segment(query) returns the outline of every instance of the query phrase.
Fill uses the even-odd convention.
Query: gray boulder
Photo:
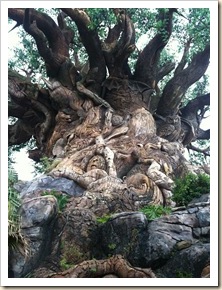
[[[39,197],[28,200],[22,204],[21,213],[21,230],[23,235],[26,239],[28,243],[28,253],[26,256],[22,253],[17,250],[11,251],[9,258],[9,267],[10,271],[15,278],[24,277],[28,273],[34,269],[40,262],[49,252],[50,246],[52,239],[51,240],[54,225],[56,220],[57,212],[57,203],[56,199],[52,196],[42,196],[44,197]]]
[[[210,240],[209,231],[209,203],[198,204],[198,206],[176,211],[169,215],[150,221],[149,222],[141,212],[122,213],[112,216],[108,222],[100,226],[98,236],[98,248],[101,254],[97,253],[99,258],[106,256],[117,254],[123,255],[133,266],[145,268],[151,268],[155,271],[161,269],[158,274],[163,277],[176,277],[176,275],[187,275],[192,272],[193,278],[200,277],[202,270],[209,260],[209,244]],[[188,273],[183,273],[184,269],[188,269]]]
[[[84,191],[84,189],[82,188],[76,183],[72,180],[62,177],[54,177],[46,175],[43,175],[31,181],[25,182],[19,182],[13,187],[20,192],[20,196],[23,198],[31,198],[35,195],[37,191],[48,190],[53,190],[65,193],[71,196],[76,196],[74,197],[82,196]]]

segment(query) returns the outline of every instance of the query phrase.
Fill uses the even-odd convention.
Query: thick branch
[[[176,75],[180,73],[184,68],[187,62],[187,57],[188,55],[191,42],[192,39],[189,39],[186,44],[184,48],[184,50],[183,55],[180,62],[177,67],[174,73],[174,75]]]
[[[209,140],[210,138],[210,129],[206,130],[199,129],[197,137],[197,139],[202,140]]]
[[[146,269],[131,266],[122,256],[118,255],[105,260],[91,260],[85,261],[68,270],[58,274],[50,275],[49,278],[57,278],[55,277],[64,278],[87,278],[91,277],[93,278],[104,277],[107,275],[111,274],[116,276],[116,278],[156,278],[155,274],[154,274],[150,268]]]
[[[89,73],[94,72],[90,76],[91,80],[95,80],[96,82],[100,83],[105,80],[106,70],[105,61],[103,55],[101,47],[101,45],[97,32],[94,30],[89,28],[91,21],[89,17],[83,9],[61,8],[61,10],[67,14],[76,24],[83,44],[86,49],[87,53],[89,57],[90,70]]]
[[[171,72],[175,67],[175,63],[171,62],[167,62],[164,66],[159,69],[156,75],[156,84],[165,76]]]
[[[205,106],[209,106],[210,104],[210,93],[207,93],[207,94],[199,96],[196,98],[188,102],[188,104],[184,107],[180,109],[181,112],[184,118],[189,117],[192,115],[196,115],[196,114],[198,110],[202,110]]]
[[[209,147],[208,147],[204,149],[201,149],[191,144],[190,143],[187,147],[187,149],[190,149],[199,153],[200,153],[204,154],[205,158],[206,156],[210,156],[210,151],[209,153],[210,149]]]
[[[14,20],[18,23],[23,23],[23,26],[26,32],[32,36],[35,40],[37,45],[38,51],[45,61],[48,75],[54,77],[57,73],[60,66],[69,56],[69,44],[62,31],[56,24],[53,19],[46,14],[42,13],[30,8],[24,9],[13,9],[9,8],[9,17]]]
[[[8,144],[9,146],[13,145],[17,145],[22,144],[26,142],[31,138],[34,133],[34,128],[30,125],[25,123],[21,120],[18,120],[15,124],[11,125],[8,126]]]
[[[49,102],[47,99],[48,95],[47,91],[39,89],[38,85],[32,83],[25,77],[9,69],[8,80],[9,89],[8,87],[9,96],[11,100],[9,104],[9,114],[20,119],[20,120],[13,125],[9,126],[9,145],[25,143],[33,135],[35,135],[39,145],[43,145],[42,144],[53,125],[53,111]]]
[[[14,117],[15,117],[23,121],[23,122],[28,124],[34,128],[38,123],[43,122],[43,116],[42,116],[36,112],[27,104],[27,105],[22,104],[17,104],[12,101],[8,103],[8,115]]]
[[[197,139],[209,139],[209,136],[205,135],[201,137],[200,131],[201,129],[199,128],[202,120],[204,116],[204,113],[207,107],[209,106],[210,102],[210,93],[203,95],[196,98],[192,100],[184,107],[180,109],[180,111],[182,115],[181,119],[182,123],[182,128],[185,134],[185,136],[183,142],[184,145],[188,145],[191,142]]]
[[[166,45],[169,39],[172,32],[172,25],[173,13],[177,10],[173,9],[169,9],[166,13],[161,11],[159,15],[159,19],[163,24],[162,28],[165,33],[157,33],[155,37],[148,43],[139,56],[136,65],[134,77],[136,80],[144,82],[148,84],[151,88],[155,88],[156,82],[157,66],[160,58],[160,54],[163,49]]]
[[[157,109],[157,113],[166,116],[175,114],[178,110],[180,104],[184,94],[189,87],[203,76],[209,64],[210,51],[210,47],[208,44],[205,49],[194,56],[191,62],[188,67],[184,69],[179,73],[172,78],[166,85],[163,91],[163,93]]]
[[[120,40],[118,42],[114,52],[114,71],[112,72],[112,76],[118,76],[118,74],[123,74],[124,64],[126,65],[128,58],[130,55],[135,49],[135,29],[133,23],[129,17],[126,13],[126,11],[123,11],[125,12],[120,14],[123,30]]]
[[[8,10],[9,14],[9,18],[10,18],[22,24],[28,29],[28,26],[35,21],[38,28],[39,29],[43,32],[49,42],[49,45],[53,52],[64,55],[64,49],[63,45],[65,44],[65,40],[63,35],[61,31],[57,25],[52,18],[45,13],[39,12],[33,9],[29,8],[28,7],[29,13],[29,19],[25,19],[25,10],[27,9],[19,9],[9,8]],[[28,20],[29,22],[28,24],[24,21]],[[68,48],[66,52],[67,53],[68,52]]]

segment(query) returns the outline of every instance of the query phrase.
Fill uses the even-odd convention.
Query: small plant
[[[75,266],[73,264],[69,264],[64,256],[60,261],[60,263],[59,263],[62,270],[66,270],[72,267],[73,266]]]
[[[60,267],[64,270],[65,270],[72,267],[76,264],[80,263],[86,259],[86,256],[81,251],[77,245],[68,243],[69,242],[63,242],[62,244],[61,242],[61,247],[62,253],[60,263]]]
[[[93,267],[91,269],[90,267],[90,272],[95,273],[97,272],[97,268]]]
[[[160,205],[148,205],[144,207],[139,210],[144,213],[146,216],[148,220],[153,220],[162,216],[163,215],[167,215],[171,213],[171,208],[167,207],[164,207]]]
[[[13,169],[9,168],[8,173],[8,241],[9,253],[14,250],[19,250],[22,254],[27,255],[28,255],[29,251],[29,246],[27,238],[22,235],[21,231],[20,222],[21,218],[19,212],[21,205],[21,201],[19,195],[19,193],[13,188],[14,184],[18,181],[18,177],[16,172]]]
[[[61,161],[60,159],[55,159],[49,158],[45,156],[40,159],[40,162],[36,162],[34,165],[35,171],[34,173],[36,174],[43,173],[48,173],[58,165]]]
[[[50,190],[52,191],[46,191],[42,192],[42,194],[40,195],[44,196],[49,195],[53,195],[57,200],[59,211],[60,214],[64,209],[65,208],[69,198],[70,197],[64,194],[61,194],[61,193],[54,190]]]
[[[110,214],[107,214],[100,217],[96,217],[98,218],[96,219],[98,223],[104,224],[105,222],[106,224],[107,220],[108,222],[111,216]]]
[[[192,274],[184,271],[183,272],[179,271],[176,273],[176,278],[191,278],[194,276]]]
[[[108,244],[108,248],[111,250],[116,250],[114,249],[118,246],[114,243],[110,243],[112,244]]]
[[[45,156],[40,159],[40,162],[36,162],[34,165],[35,171],[36,174],[40,173],[44,173],[48,172],[49,169],[52,165],[53,161],[54,160]]]
[[[204,174],[194,175],[196,174],[188,173],[184,178],[175,180],[175,185],[173,191],[173,200],[176,202],[177,206],[187,206],[192,199],[198,197],[199,197],[203,194],[208,193],[210,190],[210,178],[208,175]]]

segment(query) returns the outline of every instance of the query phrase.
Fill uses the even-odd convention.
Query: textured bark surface
[[[51,275],[47,278],[94,278],[99,277],[103,278],[105,276],[110,274],[114,275],[118,278],[156,278],[155,274],[153,273],[151,269],[144,269],[136,267],[132,267],[122,256],[118,255],[105,260],[93,260],[85,261],[81,263],[77,266],[62,273],[60,273],[53,275]]]

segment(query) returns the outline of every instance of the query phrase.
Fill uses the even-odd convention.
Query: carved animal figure
[[[165,202],[164,197],[161,191],[154,181],[153,181],[144,174],[140,173],[137,173],[125,179],[129,190],[139,196],[141,196],[145,197],[145,202],[151,204],[158,204],[163,205]],[[142,205],[141,201],[140,204]]]
[[[181,130],[181,122],[180,117],[176,115],[177,116],[169,116],[165,118],[165,122],[161,122],[157,129],[157,135],[171,142],[178,140]]]

